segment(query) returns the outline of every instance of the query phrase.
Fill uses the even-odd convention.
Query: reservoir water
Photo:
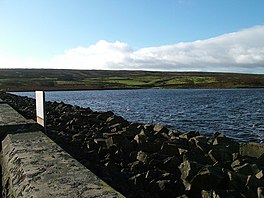
[[[231,137],[240,141],[247,141],[264,142],[264,89],[147,89],[143,90],[107,90],[101,91],[64,91],[46,92],[46,100],[62,102],[83,107],[89,107],[95,111],[113,111],[115,114],[120,115],[130,121],[146,123],[160,123],[168,127],[182,132],[193,131],[197,131],[208,136],[215,132],[222,132],[227,136]],[[34,97],[34,93],[30,92],[15,92],[15,94],[25,96]]]

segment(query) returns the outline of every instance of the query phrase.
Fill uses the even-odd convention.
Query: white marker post
[[[36,99],[36,115],[37,123],[43,126],[45,130],[46,133],[46,117],[45,113],[46,115],[45,108],[45,92],[43,91],[35,91]]]

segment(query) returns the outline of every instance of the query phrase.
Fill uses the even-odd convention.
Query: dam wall
[[[191,197],[206,198],[217,197],[221,198],[230,197],[264,197],[264,145],[259,143],[242,143],[228,137],[221,133],[217,132],[210,137],[206,137],[195,131],[183,133],[176,130],[172,130],[158,124],[147,124],[128,121],[112,112],[95,112],[90,109],[57,102],[46,102],[47,118],[47,131],[45,136],[32,121],[20,117],[10,106],[17,110],[23,117],[34,119],[35,115],[34,99],[0,92],[0,98],[4,99],[9,105],[3,105],[0,120],[5,128],[2,143],[2,170],[8,175],[3,177],[3,190],[5,195],[20,191],[23,185],[22,192],[28,191],[41,194],[47,192],[37,188],[51,189],[52,197],[67,197],[63,192],[73,193],[70,197],[102,197],[121,196],[143,198],[177,197],[185,198]],[[118,193],[96,177],[104,180],[123,195]],[[87,174],[90,174],[89,170],[93,171],[96,175],[86,178]],[[94,196],[88,193],[99,193]],[[16,114],[18,118],[14,118],[12,114]],[[72,155],[67,154],[64,150]]]
[[[1,179],[2,193],[2,197],[15,198],[22,197],[27,198],[58,197],[62,198],[89,197],[124,197],[112,188],[79,162],[66,152],[52,140],[43,133],[41,128],[34,120],[26,119],[0,98],[0,126],[1,148],[0,160],[2,180]]]

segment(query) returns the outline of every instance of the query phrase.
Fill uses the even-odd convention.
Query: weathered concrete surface
[[[4,137],[7,132],[10,133],[26,132],[39,130],[41,128],[40,127],[36,122],[32,120],[26,119],[11,107],[7,104],[0,103],[0,136],[3,137]]]
[[[27,124],[36,123],[32,120],[28,120],[26,119],[11,107],[7,104],[0,104],[0,126],[12,125]]]
[[[41,132],[32,132],[30,133],[8,134],[2,142],[2,166],[4,175],[3,176],[3,186],[8,187],[5,188],[3,193],[4,197],[23,197],[27,198],[44,197],[76,198],[77,197],[123,197],[123,196],[110,187],[82,165],[74,159],[49,138]]]
[[[263,153],[264,155],[264,144],[256,143],[252,143],[244,144],[246,143],[241,143],[240,146],[240,154],[243,156],[255,157],[259,158]]]

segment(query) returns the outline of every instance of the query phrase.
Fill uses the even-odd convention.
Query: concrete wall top
[[[54,142],[41,132],[33,132],[29,133],[8,134],[2,142],[2,162],[4,173],[5,183],[10,182],[9,186],[13,186],[7,191],[15,197],[58,197],[62,198],[71,197],[124,197],[109,186],[67,153],[63,150]]]
[[[7,104],[2,104],[4,103],[0,104],[0,126],[13,125],[25,124],[29,124],[36,123],[32,120],[30,120],[26,119],[11,107]]]
[[[3,197],[11,197],[15,198],[19,197],[30,198],[54,197],[67,198],[80,197],[84,198],[93,197],[124,197],[112,188],[72,157],[53,141],[38,129],[42,128],[35,121],[26,119],[7,104],[3,103],[0,103],[0,137],[2,141],[2,149],[0,157],[2,172]]]
[[[7,133],[17,133],[33,131],[40,130],[41,127],[34,121],[32,120],[26,119],[11,107],[8,104],[0,103],[0,138],[2,139],[5,135]]]

